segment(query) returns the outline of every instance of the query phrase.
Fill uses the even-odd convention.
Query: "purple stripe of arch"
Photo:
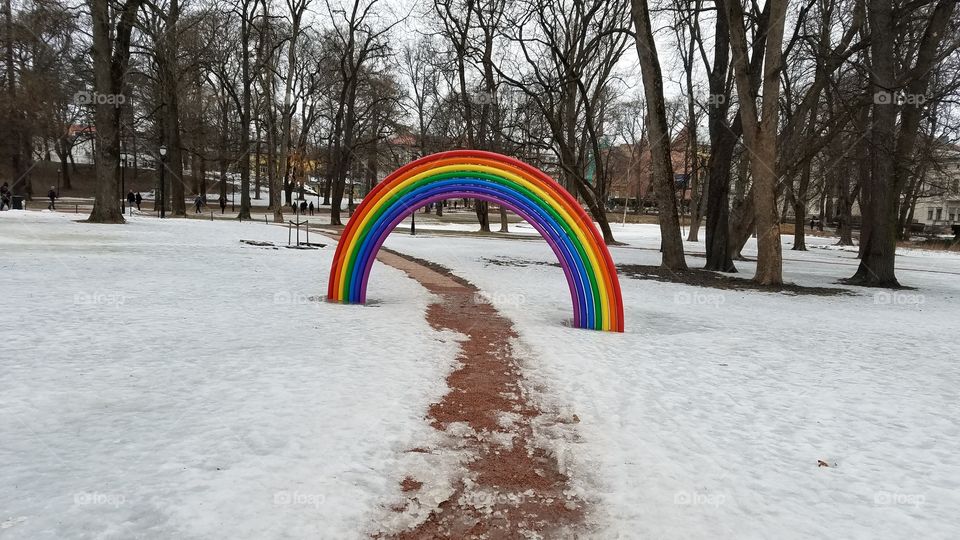
[[[535,227],[549,243],[551,237],[557,242],[556,246],[560,248],[560,253],[555,252],[562,265],[570,263],[568,277],[573,279],[575,294],[571,291],[572,303],[586,309],[575,309],[575,325],[586,328],[601,328],[602,314],[595,312],[592,287],[589,283],[585,261],[581,259],[565,233],[550,214],[535,204],[534,200],[521,196],[501,185],[479,182],[473,178],[464,178],[460,183],[455,179],[449,179],[419,187],[393,203],[376,221],[375,226],[362,242],[356,258],[363,263],[356,264],[349,277],[347,302],[365,302],[366,282],[356,277],[364,275],[368,278],[373,258],[380,245],[374,246],[376,239],[386,236],[401,218],[413,211],[407,212],[410,207],[426,204],[419,199],[436,194],[443,194],[455,189],[463,192],[488,194],[494,197],[493,202],[506,202],[518,210],[527,210],[521,214],[531,223],[543,224],[544,228]]]
[[[363,262],[355,266],[348,285],[347,301],[365,301],[366,282],[357,278],[364,274],[369,275],[369,269],[379,244],[374,248],[375,240],[389,233],[394,225],[389,222],[410,212],[405,212],[409,207],[426,204],[418,201],[428,196],[456,190],[487,194],[496,197],[495,202],[509,202],[515,209],[524,210],[523,216],[530,222],[544,225],[537,231],[548,240],[553,239],[560,251],[557,255],[562,265],[568,264],[569,275],[574,281],[576,294],[571,294],[574,305],[580,303],[579,317],[575,317],[576,324],[588,328],[599,328],[602,315],[595,312],[592,287],[587,276],[587,268],[564,231],[547,211],[536,205],[534,200],[522,196],[498,184],[479,182],[471,177],[459,182],[455,179],[449,179],[419,187],[392,204],[375,222],[374,227],[362,241],[356,259]]]
[[[598,329],[602,327],[602,315],[594,309],[593,289],[587,276],[586,262],[581,259],[566,234],[549,213],[535,204],[535,201],[498,184],[479,181],[471,177],[462,179],[447,179],[419,187],[393,203],[376,221],[375,226],[361,244],[357,257],[362,264],[355,266],[355,274],[350,275],[348,301],[365,302],[366,281],[354,278],[361,273],[368,277],[373,258],[380,245],[374,243],[377,238],[385,238],[402,217],[412,212],[407,212],[408,208],[425,204],[419,200],[435,194],[448,193],[452,190],[491,195],[494,202],[505,202],[518,210],[525,210],[522,215],[528,222],[545,225],[537,230],[550,243],[552,237],[561,253],[555,252],[562,266],[568,265],[566,274],[573,279],[575,293],[571,291],[572,303],[584,309],[575,309],[575,323],[578,327]]]
[[[366,303],[366,290],[373,259],[386,239],[399,222],[403,220],[419,207],[438,201],[451,198],[472,198],[503,205],[520,216],[537,230],[554,252],[561,264],[560,265],[565,275],[573,302],[574,320],[577,326],[583,328],[593,328],[593,321],[588,322],[584,320],[587,313],[582,313],[580,309],[581,297],[578,293],[576,284],[562,251],[558,244],[545,229],[525,211],[513,203],[491,195],[468,190],[456,190],[430,196],[409,206],[409,211],[403,212],[390,223],[376,239],[370,256],[364,262],[364,270],[361,278],[360,295],[359,303]]]

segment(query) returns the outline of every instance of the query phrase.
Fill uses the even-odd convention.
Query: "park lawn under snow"
[[[369,535],[398,493],[398,482],[421,455],[404,451],[428,443],[434,432],[423,419],[427,406],[445,394],[444,379],[456,354],[455,336],[432,330],[423,317],[431,295],[402,272],[383,266],[377,268],[377,304],[364,308],[323,302],[334,246],[315,251],[273,250],[241,245],[240,238],[286,243],[287,230],[261,223],[214,222],[136,217],[123,226],[76,223],[77,215],[0,211],[0,538],[343,538]]]
[[[899,279],[916,290],[891,292],[849,287],[855,295],[826,297],[712,289],[621,277],[626,311],[626,334],[570,329],[571,305],[563,274],[559,267],[518,262],[556,262],[548,246],[538,239],[454,238],[393,234],[385,246],[445,265],[479,286],[504,314],[513,319],[528,349],[527,376],[547,391],[546,404],[579,416],[580,443],[549,442],[572,468],[573,482],[594,502],[593,529],[598,538],[956,538],[960,533],[960,367],[956,332],[960,324],[960,256],[910,250],[898,258]],[[856,270],[855,252],[831,249],[832,239],[808,238],[809,252],[785,251],[785,279],[801,285],[834,287]],[[651,225],[616,226],[613,233],[628,245],[611,249],[617,264],[660,264],[658,227]],[[367,297],[374,300],[390,292],[376,268]],[[750,278],[756,266],[740,261],[741,277]],[[686,243],[687,253],[703,252],[703,243]],[[704,259],[688,255],[690,267],[702,267]],[[756,254],[752,240],[743,253]],[[513,231],[535,233],[523,224]],[[785,250],[793,240],[784,236]]]
[[[76,215],[3,211],[0,215],[0,330],[0,538],[362,538],[395,516],[387,509],[405,472],[430,470],[413,447],[430,445],[437,436],[423,419],[428,404],[439,399],[456,351],[454,335],[432,331],[422,315],[431,295],[399,271],[377,264],[370,282],[371,307],[344,306],[322,302],[334,246],[315,251],[273,250],[241,245],[239,239],[286,241],[285,229],[254,223],[139,218],[121,227],[75,223]],[[960,374],[956,363],[960,256],[911,250],[898,259],[900,279],[917,290],[894,293],[853,288],[853,296],[825,297],[717,290],[623,277],[627,333],[615,334],[571,329],[568,291],[560,268],[528,262],[554,262],[553,254],[528,225],[513,226],[524,240],[433,236],[427,220],[420,235],[393,234],[386,246],[443,264],[478,285],[517,326],[527,355],[525,368],[546,408],[578,417],[579,442],[543,438],[569,469],[575,489],[595,504],[588,518],[592,538],[956,537],[960,528],[960,428],[956,411]],[[830,247],[833,240],[810,238],[811,252],[785,252],[786,278],[802,285],[833,286],[856,269],[855,253]],[[629,245],[611,249],[619,264],[658,264],[657,226],[637,225],[613,229]],[[752,263],[738,263],[744,278],[752,275]],[[702,244],[687,243],[688,252],[702,252]]]

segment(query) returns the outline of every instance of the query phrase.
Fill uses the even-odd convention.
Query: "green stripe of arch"
[[[593,296],[595,319],[594,324],[602,320],[602,309],[596,273],[579,238],[569,225],[556,210],[527,188],[505,177],[477,171],[463,171],[461,172],[447,172],[428,176],[404,187],[396,193],[388,200],[381,202],[364,227],[359,233],[358,238],[365,240],[381,215],[390,208],[407,193],[423,185],[442,180],[466,177],[486,179],[522,193],[552,216],[561,226],[579,254],[584,265]],[[354,278],[354,269],[357,256],[363,245],[363,241],[358,241],[357,249],[350,253],[347,266],[346,279],[341,285],[341,290],[350,290],[350,284]]]

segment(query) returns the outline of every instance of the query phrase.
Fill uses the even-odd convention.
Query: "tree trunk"
[[[259,118],[254,120],[255,128],[254,183],[254,197],[257,201],[261,199],[262,179],[262,171],[261,162],[262,158],[261,139],[261,128]]]
[[[909,170],[909,161],[912,156],[918,132],[922,103],[905,103],[901,111],[899,130],[897,124],[897,100],[891,98],[890,90],[902,84],[897,75],[895,42],[898,38],[896,29],[902,19],[894,17],[892,4],[885,0],[871,0],[868,9],[870,28],[871,85],[873,106],[869,137],[871,154],[869,183],[862,187],[862,209],[863,221],[860,250],[861,261],[857,271],[848,281],[857,285],[884,287],[900,287],[895,272],[897,208]],[[930,15],[923,35],[918,46],[915,64],[909,72],[919,74],[906,85],[906,94],[911,95],[925,95],[937,51],[946,34],[946,28],[956,4],[956,0],[939,0]],[[876,96],[887,96],[882,101]]]
[[[805,216],[805,205],[794,200],[793,213],[794,211],[794,242],[792,250],[803,251],[807,250],[805,243],[805,229],[806,225]]]
[[[636,41],[646,101],[647,113],[645,117],[650,147],[651,167],[658,203],[662,258],[661,267],[671,270],[686,270],[687,266],[684,255],[679,219],[675,199],[674,176],[670,152],[670,137],[666,117],[662,78],[656,46],[650,23],[646,0],[632,0],[632,16],[637,35]]]
[[[12,180],[10,188],[14,194],[21,195],[29,192],[29,174],[24,157],[24,140],[25,120],[22,108],[18,102],[15,63],[14,46],[16,38],[14,31],[11,0],[5,0],[4,5],[5,33],[5,57],[7,92],[7,103],[3,108],[5,113],[6,133],[4,137],[6,144],[10,153]]]
[[[727,124],[727,116],[730,102],[727,90],[727,75],[729,67],[729,32],[726,17],[722,15],[722,2],[717,2],[719,14],[716,18],[716,25],[713,66],[709,74],[708,120],[711,149],[707,164],[707,172],[705,242],[706,260],[705,269],[723,272],[737,272],[729,248],[729,228],[731,168],[734,150],[739,131],[735,131]]]
[[[779,107],[779,78],[782,56],[782,41],[787,0],[768,0],[770,11],[770,20],[766,38],[763,70],[761,111],[757,112],[748,67],[747,42],[742,22],[744,17],[739,0],[727,2],[727,15],[731,33],[732,54],[736,83],[741,104],[740,113],[744,128],[744,142],[751,152],[750,164],[753,183],[752,189],[756,223],[758,259],[754,282],[765,285],[778,285],[782,283],[782,255],[777,205],[776,185],[778,178],[776,168]]]
[[[690,37],[687,44],[688,48],[684,55],[685,84],[687,93],[687,124],[689,163],[689,171],[691,198],[690,205],[690,224],[687,241],[697,242],[703,207],[704,189],[701,183],[699,152],[699,143],[697,130],[698,124],[697,119],[693,77],[694,55],[696,48],[696,21],[690,27]],[[698,6],[694,5],[694,10]]]
[[[178,216],[186,216],[186,183],[184,178],[183,153],[179,109],[179,77],[178,54],[179,49],[178,28],[178,20],[180,15],[179,0],[170,0],[166,27],[162,42],[158,43],[159,50],[158,59],[164,105],[163,113],[164,137],[167,148],[167,157],[163,165],[166,169],[166,176],[169,182],[172,214]]]
[[[59,163],[59,172],[61,180],[61,189],[66,190],[72,189],[71,179],[68,162],[69,158],[69,153],[67,149],[69,143],[66,139],[66,137],[61,137],[54,143],[54,149],[58,157]]]
[[[221,126],[219,156],[219,195],[225,202],[227,199],[227,172],[229,160],[227,156],[228,150],[229,116],[229,107],[225,97],[222,102],[221,117]]]
[[[130,52],[130,35],[141,0],[127,0],[118,14],[119,20],[113,33],[108,0],[90,0],[93,40],[92,49],[94,89],[97,94],[117,96],[122,93]],[[97,128],[95,138],[95,164],[96,180],[94,205],[88,220],[95,223],[123,223],[124,219],[117,196],[119,184],[118,170],[120,143],[119,145],[120,107],[99,99],[95,105],[95,120]]]
[[[252,83],[249,45],[251,41],[251,29],[253,13],[247,11],[250,0],[242,0],[242,14],[240,18],[242,51],[241,56],[241,72],[243,91],[240,114],[239,139],[239,153],[237,157],[240,175],[240,206],[238,218],[242,220],[251,220],[250,183],[250,132],[252,93]],[[255,12],[256,3],[252,5]]]
[[[794,195],[793,201],[794,223],[794,244],[791,250],[806,251],[805,235],[806,201],[811,175],[812,162],[808,160],[801,172],[800,184]]]
[[[474,208],[480,227],[480,232],[490,232],[488,203],[486,201],[478,200],[474,200]]]
[[[284,84],[284,96],[281,113],[281,123],[279,137],[279,165],[278,176],[287,185],[287,199],[290,200],[292,194],[291,184],[288,180],[289,172],[289,158],[291,142],[291,124],[296,104],[293,99],[294,76],[296,72],[297,52],[297,43],[299,38],[301,21],[303,13],[306,8],[308,0],[298,0],[288,3],[292,25],[287,51],[287,72]],[[274,212],[274,222],[283,223],[282,209],[279,204]]]

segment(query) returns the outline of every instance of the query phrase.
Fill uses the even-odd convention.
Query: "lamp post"
[[[159,188],[160,196],[160,219],[165,218],[165,179],[164,181],[165,157],[168,149],[163,145],[159,146],[160,162],[160,190]]]
[[[417,211],[415,207],[411,216],[412,218],[411,223],[410,232],[411,236],[416,234],[415,223],[415,219]]]

